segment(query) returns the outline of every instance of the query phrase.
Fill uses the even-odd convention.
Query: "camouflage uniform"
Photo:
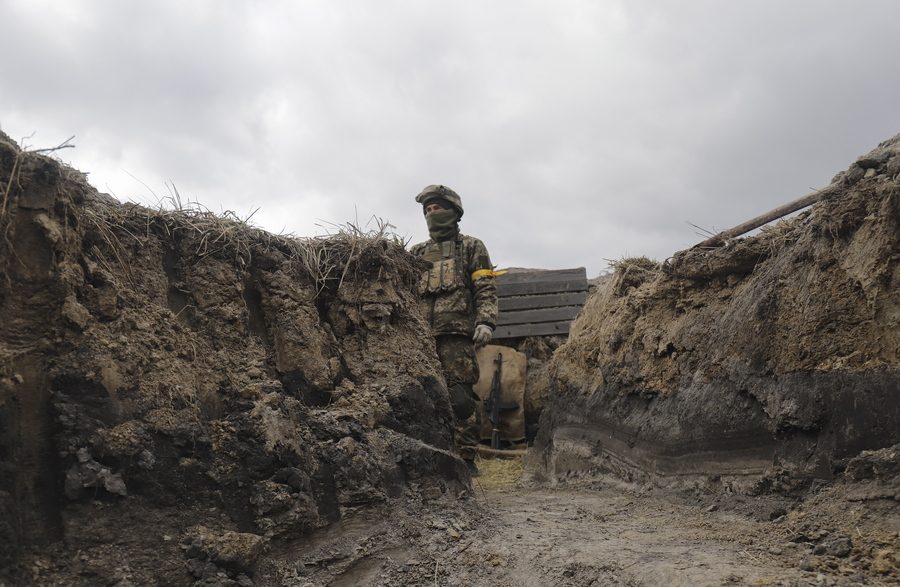
[[[423,279],[424,296],[422,300],[422,308],[431,325],[435,336],[450,335],[460,335],[471,339],[477,324],[485,324],[495,329],[498,312],[497,292],[489,254],[483,242],[474,237],[458,234],[454,240],[436,244],[432,239],[413,246],[410,252],[433,262],[434,266]],[[453,265],[445,263],[445,259],[453,261]],[[446,244],[450,244],[449,251],[445,251]]]
[[[456,443],[464,459],[474,458],[474,448],[480,441],[480,416],[476,407],[479,399],[471,387],[479,380],[479,370],[472,338],[477,325],[483,324],[495,329],[498,314],[497,293],[493,269],[487,249],[480,239],[460,234],[458,230],[450,239],[438,242],[433,239],[413,246],[410,252],[432,262],[432,268],[423,275],[423,296],[421,302],[423,313],[430,324],[436,341],[436,347],[451,396],[451,404],[457,417]],[[456,200],[451,202],[461,215],[461,204],[455,193],[451,191]],[[421,195],[416,199],[424,204],[431,201]],[[439,185],[428,188],[444,188]]]

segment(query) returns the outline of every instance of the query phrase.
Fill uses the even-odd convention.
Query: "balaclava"
[[[426,214],[425,217],[431,239],[437,242],[441,242],[453,239],[458,233],[458,224],[459,216],[456,210],[451,209],[435,211]]]

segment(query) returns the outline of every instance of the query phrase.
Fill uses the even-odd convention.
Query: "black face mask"
[[[429,231],[430,236],[435,242],[440,242],[452,239],[458,234],[458,222],[459,216],[455,210],[440,210],[426,214],[425,218]]]

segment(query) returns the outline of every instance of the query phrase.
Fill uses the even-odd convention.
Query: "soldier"
[[[495,275],[486,247],[479,239],[459,233],[458,223],[463,214],[461,199],[457,193],[443,185],[430,185],[416,196],[416,201],[422,205],[430,237],[428,241],[412,246],[411,253],[433,263],[424,277],[423,310],[432,327],[438,353],[449,390],[451,404],[456,418],[455,441],[462,457],[475,477],[478,473],[474,464],[475,448],[480,442],[480,416],[477,406],[479,398],[472,388],[480,376],[474,349],[490,342],[496,324],[498,311]]]

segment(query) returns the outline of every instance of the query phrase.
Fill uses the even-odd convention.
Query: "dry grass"
[[[293,267],[314,283],[317,297],[327,290],[334,294],[340,288],[349,272],[365,265],[366,256],[377,247],[384,251],[393,246],[405,249],[408,243],[406,238],[398,236],[393,225],[374,216],[363,226],[359,221],[326,226],[326,235],[308,238],[269,233],[254,226],[251,221],[256,209],[244,218],[229,209],[217,214],[197,202],[185,201],[174,185],[167,185],[169,195],[148,206],[133,202],[121,205],[98,202],[83,209],[85,219],[96,237],[92,247],[99,264],[111,274],[120,274],[134,288],[135,280],[129,261],[132,255],[127,249],[144,247],[151,239],[151,233],[163,236],[179,254],[197,259],[209,256],[230,259],[238,269],[247,269],[253,260],[253,256],[276,249],[289,258]],[[9,250],[13,250],[8,233],[11,201],[25,158],[32,155],[46,156],[73,146],[68,141],[51,149],[17,152],[8,180],[3,181],[0,190],[0,236],[6,239]]]
[[[95,238],[91,246],[98,263],[111,275],[119,275],[133,287],[137,284],[130,265],[132,254],[129,250],[146,246],[152,234],[163,236],[180,255],[199,259],[209,256],[230,259],[238,269],[248,269],[255,255],[276,249],[289,258],[293,267],[313,282],[317,297],[327,290],[332,293],[339,290],[349,272],[364,266],[367,255],[378,248],[383,252],[392,246],[405,249],[408,243],[406,238],[398,236],[390,223],[374,216],[364,225],[357,221],[326,226],[326,235],[308,238],[298,238],[292,235],[276,235],[255,227],[251,222],[256,209],[244,218],[231,210],[215,213],[199,203],[183,199],[175,186],[166,184],[170,194],[163,198],[156,197],[156,204],[148,206],[134,202],[120,205],[97,201],[83,209],[84,218]],[[0,183],[0,238],[5,239],[8,250],[14,251],[9,235],[12,198],[27,157],[53,155],[56,151],[74,146],[67,141],[51,149],[17,151],[9,176]]]
[[[477,488],[488,491],[501,491],[514,489],[516,484],[524,472],[524,456],[519,456],[512,458],[487,458],[477,455],[475,461],[481,475],[472,480]]]
[[[232,211],[226,210],[219,214],[213,212],[198,202],[184,201],[174,184],[169,187],[170,195],[160,201],[156,209],[148,209],[148,227],[151,215],[155,212],[156,218],[173,238],[177,236],[190,241],[195,248],[194,255],[199,258],[228,251],[234,254],[234,260],[238,266],[242,268],[249,264],[252,257],[250,249],[252,243],[260,238],[262,231],[252,225],[250,221],[258,209],[251,212],[244,218]],[[166,203],[171,209],[167,209]]]
[[[631,257],[618,260],[605,259],[609,263],[608,267],[616,273],[623,273],[632,269],[638,269],[648,271],[656,271],[661,265],[661,263],[645,256],[639,257]]]
[[[363,228],[358,221],[341,224],[318,225],[326,231],[326,235],[304,239],[295,239],[295,251],[294,258],[315,282],[317,296],[321,294],[328,285],[333,284],[336,290],[340,288],[352,266],[373,247],[383,247],[386,241],[405,249],[408,241],[394,232],[395,226],[380,218],[373,216]]]
[[[780,219],[773,224],[768,224],[761,227],[760,230],[761,234],[778,237],[784,237],[790,234],[797,227],[798,223],[797,221],[799,216]]]
[[[395,226],[374,216],[364,228],[355,223],[328,226],[326,235],[300,239],[292,235],[274,235],[256,227],[250,222],[256,210],[242,218],[230,210],[217,214],[196,202],[184,201],[173,184],[169,196],[159,200],[153,208],[135,204],[118,207],[97,206],[87,213],[87,217],[97,230],[114,260],[133,284],[124,253],[124,241],[141,246],[153,230],[162,231],[173,243],[173,247],[189,251],[197,259],[212,255],[230,257],[237,268],[244,269],[250,265],[254,252],[278,248],[291,259],[293,266],[306,275],[314,284],[317,298],[328,288],[339,289],[353,264],[372,247],[384,247],[386,242],[405,248],[407,242],[393,232]]]
[[[796,241],[800,236],[801,232],[797,230],[801,216],[792,217],[779,219],[776,223],[762,226],[760,230],[760,237],[763,238],[766,245],[768,256],[774,256],[786,246]]]
[[[135,281],[129,266],[126,245],[143,247],[155,228],[171,240],[174,248],[187,248],[198,259],[210,255],[230,255],[238,268],[246,268],[252,260],[252,249],[260,243],[268,244],[275,236],[254,227],[250,222],[253,213],[243,219],[230,210],[217,214],[196,202],[183,202],[174,185],[172,195],[159,201],[154,208],[132,203],[119,206],[98,205],[84,208],[84,218],[91,223],[104,246],[105,252],[94,244],[94,252],[104,269],[114,274],[108,255],[133,287]]]
[[[408,238],[397,235],[394,231],[396,227],[387,221],[373,215],[363,228],[361,227],[358,218],[353,222],[349,222],[345,224],[336,224],[316,225],[325,230],[325,238],[343,238],[353,241],[372,241],[389,240],[405,249],[408,244]]]

